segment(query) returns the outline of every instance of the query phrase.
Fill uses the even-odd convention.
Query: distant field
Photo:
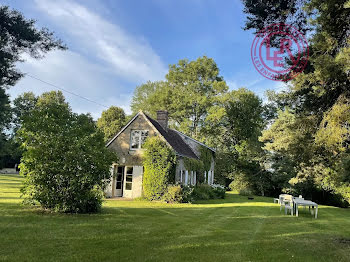
[[[103,213],[90,215],[75,215],[47,213],[36,208],[22,207],[19,190],[21,179],[18,175],[2,174],[0,178],[0,261],[204,261],[350,261],[350,210],[324,206],[319,208],[319,219],[315,220],[308,212],[302,210],[298,218],[284,215],[277,204],[273,204],[272,198],[256,197],[251,202],[245,197],[228,193],[226,200],[215,200],[197,204],[174,204],[152,203],[140,201],[125,201],[107,200],[104,204]]]

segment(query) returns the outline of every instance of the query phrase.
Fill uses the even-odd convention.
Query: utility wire
[[[67,90],[63,88],[58,86],[45,81],[29,74],[30,73],[25,73],[25,75],[30,77],[36,80],[46,84],[50,86],[54,87],[70,94],[78,97],[85,100],[100,106],[103,107],[108,108],[108,107],[95,101],[89,99],[80,95]]]

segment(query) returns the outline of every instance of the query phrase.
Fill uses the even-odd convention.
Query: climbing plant
[[[152,137],[147,139],[144,145],[143,162],[144,167],[143,188],[143,192],[145,197],[150,200],[160,200],[166,191],[168,184],[174,181],[174,169],[176,162],[176,157],[172,149],[162,140],[158,137]]]
[[[198,183],[203,183],[203,182],[208,180],[206,179],[205,178],[205,172],[207,173],[210,169],[211,167],[212,153],[208,148],[201,146],[199,149],[200,154],[200,158],[197,160],[198,159],[186,158],[184,160],[184,164],[186,169],[192,171],[196,171],[197,179]]]

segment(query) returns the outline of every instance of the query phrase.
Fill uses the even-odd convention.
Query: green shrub
[[[52,91],[41,95],[38,100],[30,115],[24,117],[22,125],[17,134],[22,143],[24,151],[20,167],[20,174],[25,177],[21,191],[25,202],[33,204],[39,203],[43,208],[61,212],[82,213],[96,212],[100,209],[103,195],[102,191],[110,177],[110,165],[118,159],[116,155],[106,148],[102,132],[97,129],[91,116],[83,114],[78,115],[72,112],[61,92]]]
[[[180,185],[169,185],[167,188],[167,189],[166,193],[162,196],[162,200],[163,200],[169,203],[179,203],[183,202],[183,191]]]
[[[194,187],[193,191],[191,195],[193,200],[206,200],[213,199],[215,198],[215,194],[210,186],[206,184],[202,184],[195,187]]]
[[[177,184],[179,185],[169,185],[165,194],[163,195],[162,200],[167,202],[168,203],[189,203],[193,201],[192,196],[193,188],[192,186],[188,186]]]
[[[201,184],[199,185],[194,187],[190,197],[192,201],[202,200],[217,199],[221,199],[225,198],[225,193],[226,191],[224,187],[217,185],[210,186],[210,185],[205,184]]]
[[[192,193],[194,189],[195,188],[191,186],[181,185],[182,191],[182,199],[183,197],[182,202],[185,203],[189,203],[193,202],[192,195]]]
[[[166,143],[158,137],[152,137],[147,139],[144,145],[143,163],[145,170],[143,178],[143,192],[144,196],[149,200],[161,200],[163,196],[167,191],[168,184],[172,181],[174,181],[174,167],[176,162],[176,158],[174,152],[170,149]]]
[[[218,185],[214,185],[212,186],[213,190],[213,191],[216,197],[215,198],[219,199],[223,199],[225,198],[226,190],[223,186]]]

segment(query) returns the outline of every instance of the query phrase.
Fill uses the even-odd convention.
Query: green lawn
[[[298,218],[284,215],[277,204],[273,204],[271,198],[257,197],[251,201],[244,197],[228,193],[226,200],[218,200],[197,204],[168,204],[137,201],[126,201],[106,200],[102,213],[90,215],[75,215],[47,213],[36,209],[22,206],[19,191],[21,179],[18,175],[0,175],[0,261],[350,261],[350,210],[322,206],[319,210],[319,219],[315,220],[308,212],[302,211]]]

